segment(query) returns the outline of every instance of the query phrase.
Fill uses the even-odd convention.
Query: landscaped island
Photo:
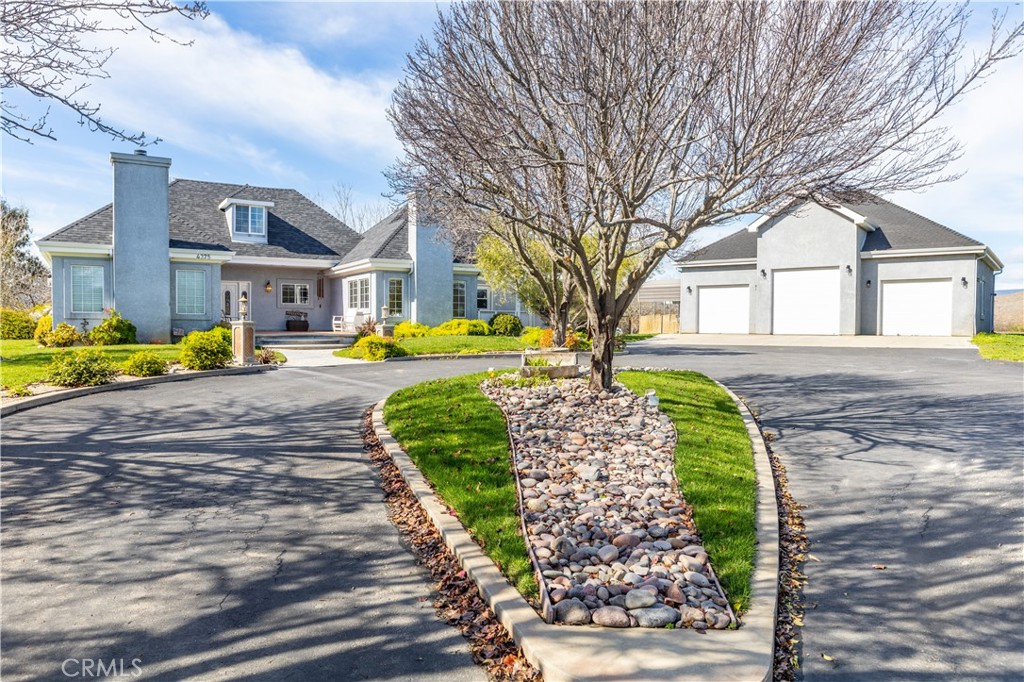
[[[510,580],[543,614],[563,623],[617,626],[724,628],[735,622],[729,610],[741,613],[748,605],[755,544],[753,459],[745,427],[731,400],[712,380],[691,372],[622,372],[615,390],[594,394],[582,380],[549,381],[480,374],[428,382],[394,393],[383,411],[390,430],[478,542]],[[535,573],[522,532],[514,471],[518,473],[527,539],[537,562]],[[656,387],[662,412],[639,395]],[[513,464],[508,433],[512,433],[517,459]],[[501,403],[503,411],[485,393]]]

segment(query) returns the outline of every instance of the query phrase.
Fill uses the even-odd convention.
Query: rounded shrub
[[[221,368],[227,365],[232,359],[232,351],[230,342],[218,328],[210,331],[193,331],[181,340],[181,346],[180,363],[188,369],[197,370],[208,370]]]
[[[82,341],[82,336],[74,326],[66,323],[60,323],[51,331],[45,334],[42,339],[43,345],[51,347],[68,347]]]
[[[145,377],[158,376],[166,374],[168,370],[168,363],[157,355],[154,351],[144,350],[136,353],[129,357],[123,364],[123,372],[128,375],[140,377]]]
[[[137,343],[136,328],[134,324],[122,317],[118,312],[112,311],[111,315],[95,327],[89,333],[89,339],[95,345],[114,345],[133,344]]]
[[[219,323],[212,326],[209,332],[217,335],[225,341],[228,345],[230,349],[232,342],[232,334],[231,327]]]
[[[430,327],[426,325],[409,321],[398,323],[394,329],[394,337],[398,339],[405,338],[423,337],[428,335],[431,331]]]
[[[521,320],[515,315],[507,313],[498,313],[491,317],[488,323],[495,335],[514,337],[518,337],[523,331],[523,326]]]
[[[394,337],[364,336],[354,346],[363,350],[363,359],[371,361],[379,361],[393,357],[400,357],[408,355],[408,352],[401,346]]]
[[[534,348],[540,347],[541,335],[543,331],[540,327],[534,327],[530,326],[523,329],[520,339],[525,345]]]
[[[34,340],[41,345],[46,345],[44,342],[46,335],[53,331],[53,324],[52,315],[46,314],[39,319],[36,325],[33,336]]]
[[[429,330],[431,336],[487,336],[493,333],[489,325],[485,322],[481,320],[457,319],[453,319]]]
[[[84,348],[75,352],[61,351],[55,354],[45,369],[45,378],[47,382],[64,387],[94,386],[108,383],[113,380],[117,373],[117,369],[109,357],[100,350],[93,348]]]
[[[13,340],[32,339],[36,325],[28,311],[6,308],[0,309],[0,339],[5,340]]]

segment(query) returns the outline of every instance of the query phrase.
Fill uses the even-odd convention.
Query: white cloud
[[[277,139],[323,155],[360,154],[387,161],[400,151],[384,112],[398,74],[360,75],[358,79],[344,74],[329,74],[311,63],[297,48],[271,43],[231,27],[214,14],[204,21],[194,24],[173,23],[167,29],[176,39],[195,42],[188,48],[166,40],[155,44],[141,32],[118,36],[117,52],[107,65],[111,77],[90,87],[90,97],[103,103],[103,113],[112,122],[165,139],[168,143],[216,156],[235,153],[238,139]]]

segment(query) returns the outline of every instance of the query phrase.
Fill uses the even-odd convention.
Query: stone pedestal
[[[235,320],[231,322],[233,360],[235,364],[244,365],[250,365],[255,363],[255,323],[249,320]]]

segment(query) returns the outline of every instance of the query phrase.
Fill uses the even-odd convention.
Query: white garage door
[[[948,279],[940,280],[905,281],[882,281],[882,335],[933,336],[950,336],[952,329],[952,281]]]
[[[750,315],[748,286],[713,286],[709,287],[698,287],[698,333],[720,333],[749,334],[749,323]]]
[[[820,269],[779,270],[773,271],[773,334],[810,335],[839,335],[840,300],[838,268]]]

